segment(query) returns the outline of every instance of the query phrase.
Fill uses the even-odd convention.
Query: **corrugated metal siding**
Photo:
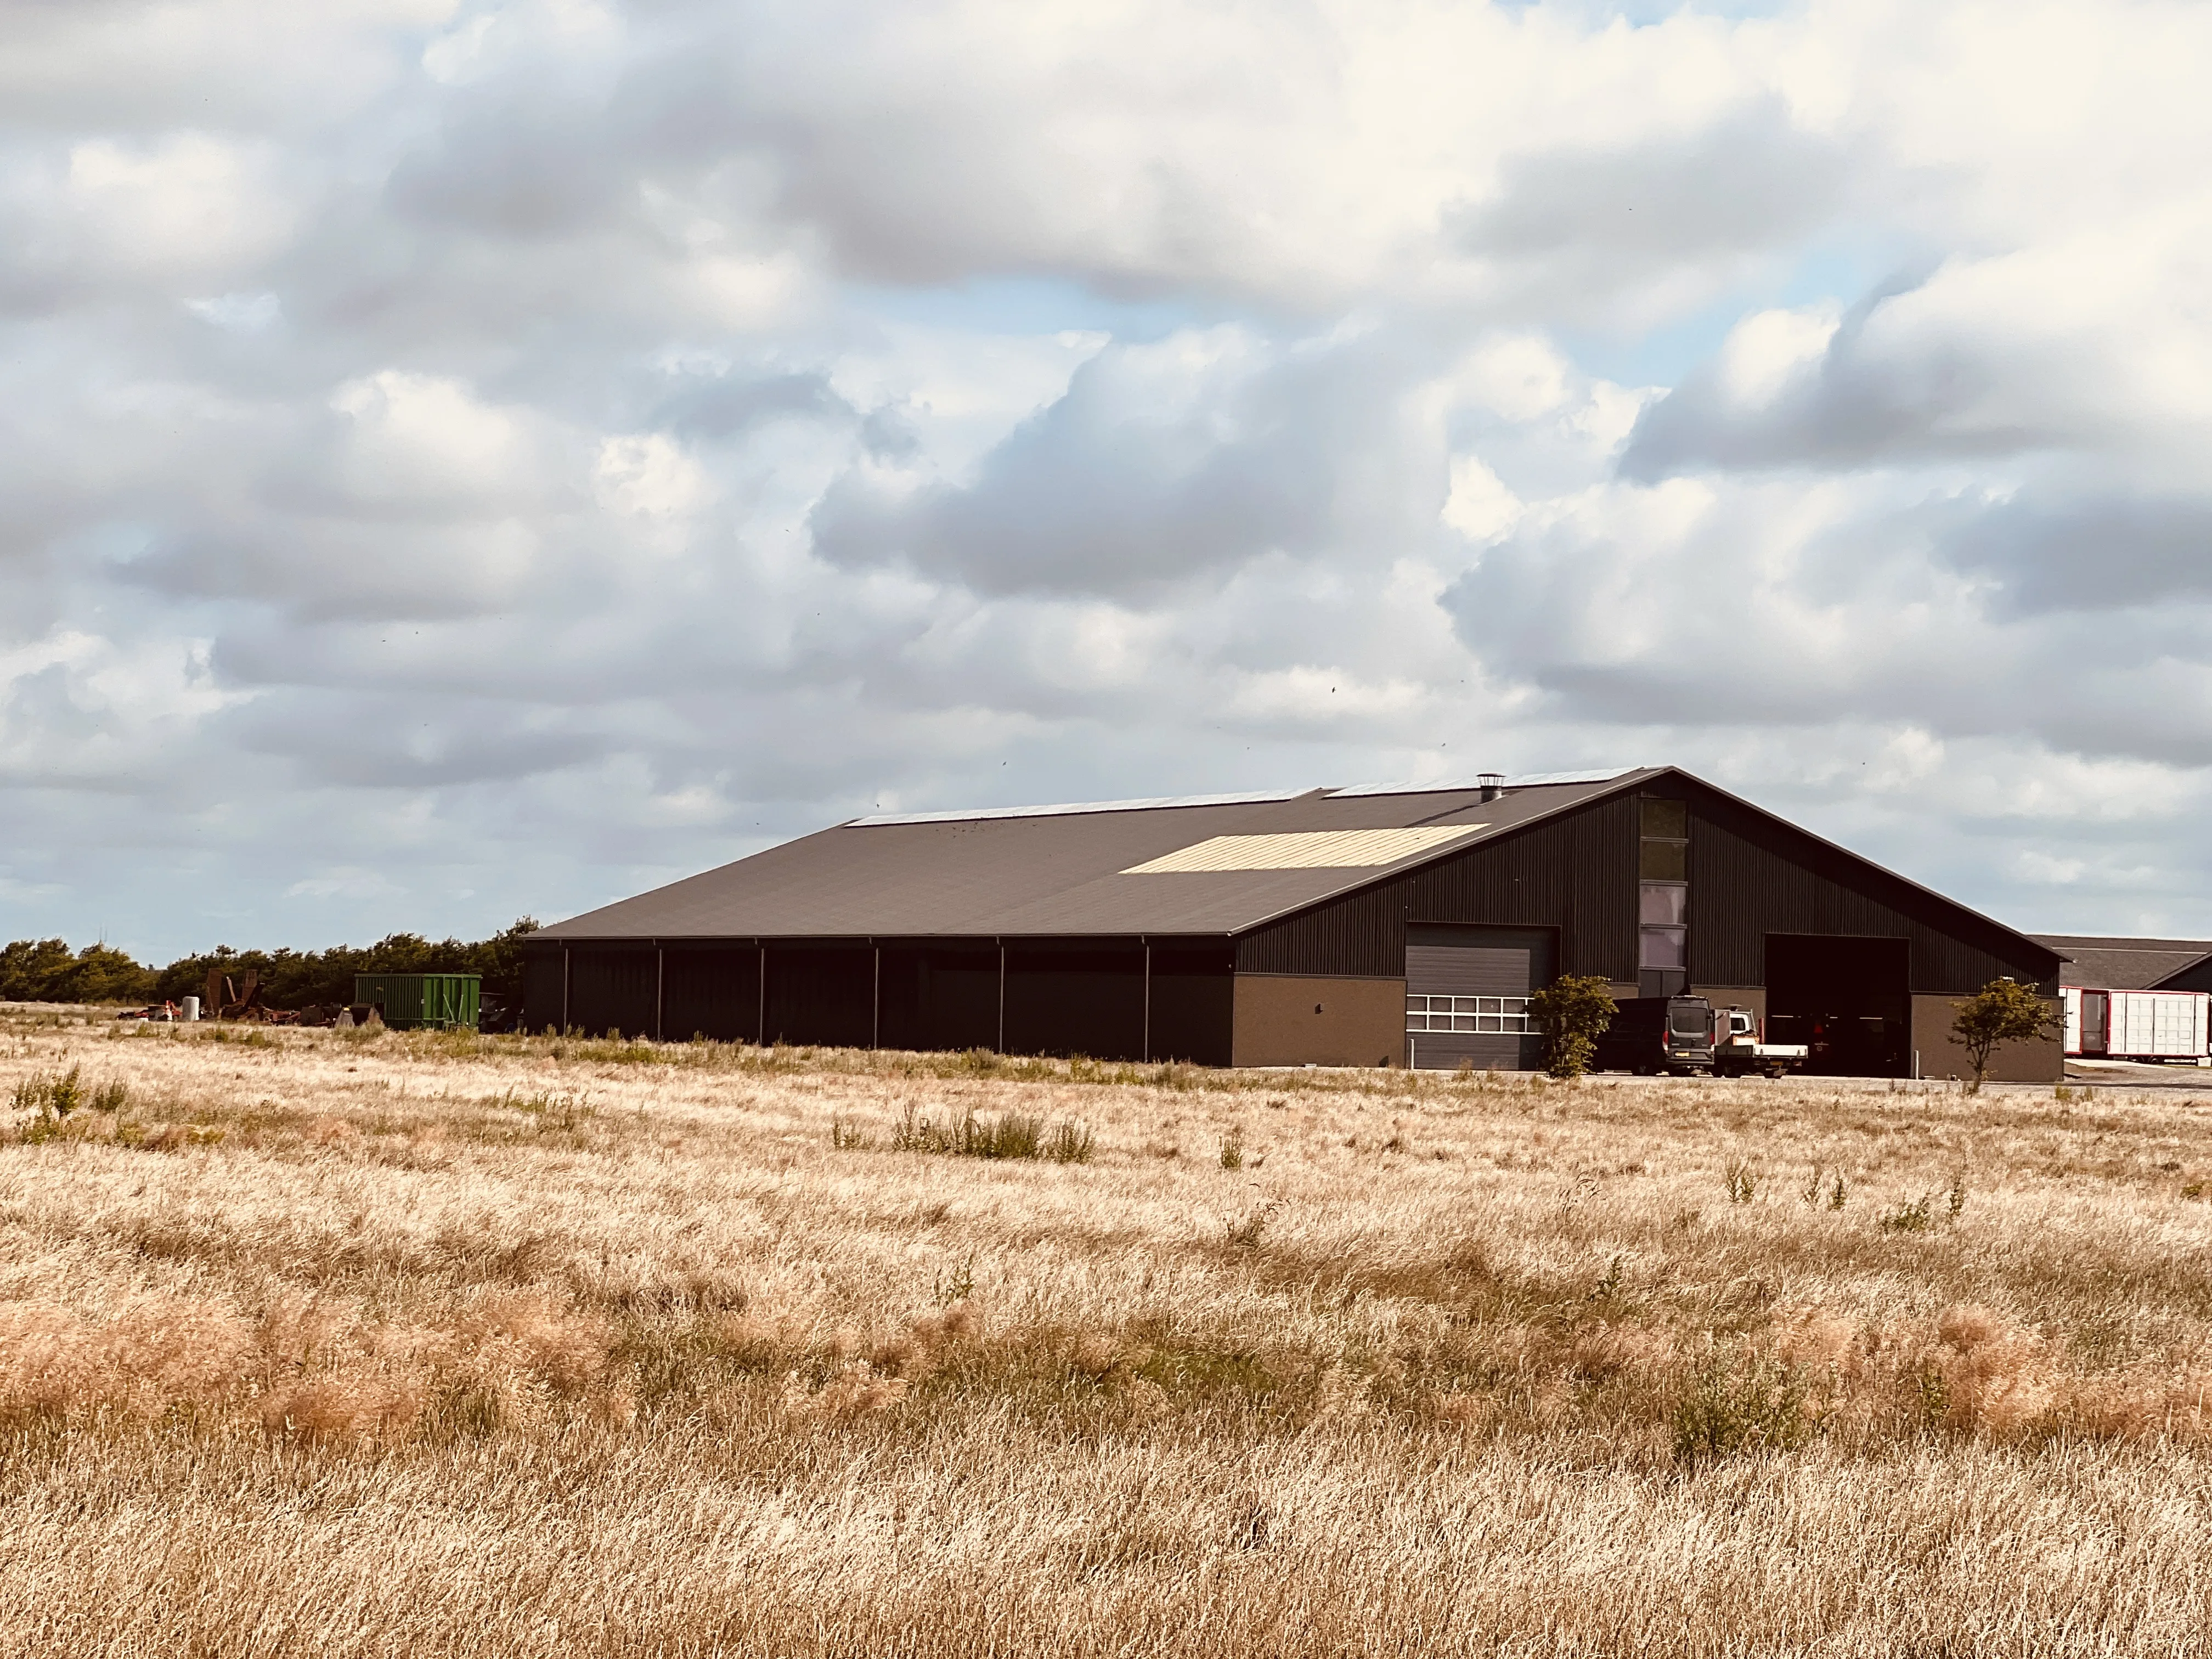
[[[1091,945],[1073,943],[1052,947],[1016,946],[1007,951],[1005,989],[1005,1051],[1132,1061],[1143,1057],[1146,1038],[1146,955],[1140,945],[1103,940]]]
[[[1396,884],[1388,884],[1345,897],[1255,930],[1237,942],[1237,972],[1398,978],[1403,972],[1404,927],[1403,899]]]
[[[1559,928],[1562,971],[1630,983],[1637,979],[1637,794],[1626,793],[1254,930],[1237,941],[1239,972],[1393,977],[1403,972],[1407,920]],[[2055,991],[2055,965],[2044,949],[1791,826],[1678,775],[1656,781],[1653,792],[1686,799],[1691,807],[1689,944],[1692,980],[1699,984],[1750,986],[1765,984],[1767,933],[1901,937],[1911,941],[1911,989],[1917,994],[1965,994],[2005,974]]]
[[[696,1036],[724,1042],[758,1040],[761,1022],[760,952],[750,945],[717,948],[669,948],[663,953],[662,1037],[684,1042]]]
[[[994,945],[982,942],[963,946],[886,946],[882,952],[879,1042],[884,1048],[932,1051],[997,1048],[1000,1039],[1000,952]]]
[[[396,1029],[475,1026],[478,1021],[481,976],[471,974],[362,974],[356,976],[353,1002],[381,1006],[385,1023]]]
[[[814,1046],[866,1048],[875,1038],[876,951],[866,945],[824,946],[770,946],[767,952],[764,1042]]]
[[[653,1035],[656,1025],[658,958],[653,950],[577,949],[570,951],[568,1025],[592,1035],[617,1030],[628,1036]]]
[[[1204,1065],[1228,1066],[1232,1060],[1234,1009],[1234,952],[1226,944],[1200,945],[1156,945],[1152,948],[1148,1060],[1188,1060]]]
[[[1238,941],[1238,971],[1395,978],[1404,974],[1407,921],[1468,923],[1559,929],[1564,972],[1634,980],[1636,940],[1636,809],[1632,795],[1606,800],[1254,931]]]
[[[1704,791],[1687,779],[1678,781],[1692,810],[1689,943],[1692,979],[1700,984],[1753,986],[1765,983],[1766,934],[1828,934],[1903,938],[1911,942],[1911,988],[1915,994],[1967,994],[2002,975],[2048,985],[2056,995],[2056,971],[2049,952],[1774,819]]]

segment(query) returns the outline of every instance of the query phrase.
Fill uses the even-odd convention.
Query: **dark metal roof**
[[[1661,775],[1642,769],[1592,781],[1512,785],[1489,804],[1474,787],[1337,793],[1322,788],[1282,799],[1212,799],[1203,804],[1111,803],[1024,812],[855,820],[550,927],[535,936],[546,941],[613,939],[1228,935]],[[1125,874],[1132,867],[1218,836],[1461,825],[1468,836],[1379,865]]]
[[[2170,976],[2203,961],[2212,951],[2212,941],[2123,937],[2037,935],[2031,938],[2070,959],[2062,964],[2061,985],[2105,989],[2141,989],[2155,988]]]

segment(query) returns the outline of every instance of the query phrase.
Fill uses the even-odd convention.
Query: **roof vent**
[[[1477,779],[1480,800],[1486,803],[1496,801],[1503,793],[1505,781],[1503,775],[1493,773],[1479,774]]]

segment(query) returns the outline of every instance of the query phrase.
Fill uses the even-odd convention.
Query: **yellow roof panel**
[[[1126,875],[1326,868],[1379,867],[1431,851],[1486,828],[1482,823],[1443,826],[1217,836],[1121,871]]]

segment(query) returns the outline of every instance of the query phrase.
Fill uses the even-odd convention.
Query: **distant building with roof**
[[[1541,1059],[1526,1000],[1560,974],[1595,975],[1624,996],[1699,993],[1814,1043],[1819,1070],[1859,1074],[1945,1076],[1965,1066],[1947,1036],[1954,1000],[2002,975],[2057,994],[2060,952],[1674,768],[860,817],[546,928],[529,939],[522,1020],[529,1026],[727,1040],[1237,1064],[1532,1067]],[[2001,1054],[2002,1075],[2056,1079],[2062,1064],[2056,1041]]]
[[[2117,990],[2181,990],[2212,993],[2212,941],[2148,938],[2037,934],[2029,936],[2062,955],[2061,986]]]

